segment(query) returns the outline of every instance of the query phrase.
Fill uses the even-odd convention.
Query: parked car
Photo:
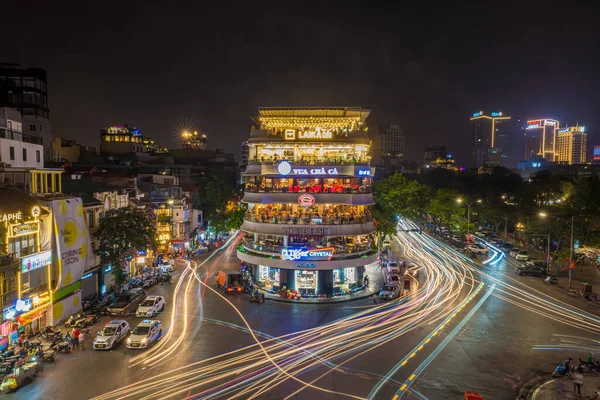
[[[131,335],[127,340],[127,347],[133,349],[146,348],[155,342],[159,340],[162,335],[162,325],[160,321],[154,320],[144,320],[136,326]]]
[[[161,296],[148,296],[140,303],[138,308],[136,312],[136,316],[141,317],[152,317],[163,311],[165,307],[165,299]]]
[[[382,299],[390,299],[390,300],[398,298],[400,295],[400,286],[396,284],[385,284],[379,293],[379,297]]]
[[[488,256],[489,250],[485,247],[479,244],[475,243],[470,243],[472,244],[468,244],[465,248],[466,251],[469,251],[475,254]]]
[[[516,247],[514,247],[510,249],[509,254],[512,257],[516,257],[516,255],[522,250]]]
[[[93,343],[93,348],[96,350],[112,349],[122,340],[129,335],[130,331],[129,324],[124,320],[114,320],[106,324],[102,330],[98,332],[97,336]]]
[[[529,267],[543,268],[543,269],[547,270],[548,266],[547,262],[542,260],[532,260],[534,261],[529,261],[525,264]]]
[[[401,279],[399,275],[397,274],[390,274],[388,278],[389,283],[391,284],[395,284],[399,285],[401,281]]]
[[[515,247],[512,244],[508,243],[504,243],[501,248],[505,253],[510,253],[510,251]]]
[[[518,252],[515,257],[517,261],[529,261],[531,257],[530,252],[527,250],[522,250]]]
[[[547,275],[547,270],[545,266],[544,267],[532,266],[528,265],[524,265],[519,267],[515,268],[515,272],[516,274],[521,276],[525,275],[530,276],[537,276],[545,278]]]
[[[142,301],[146,296],[146,293],[140,288],[134,288],[129,291],[122,294],[118,296],[114,304],[107,308],[109,315],[123,315],[134,312]]]

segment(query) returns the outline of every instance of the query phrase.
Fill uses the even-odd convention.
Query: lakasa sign
[[[313,261],[327,261],[331,259],[334,253],[334,248],[330,248],[316,249],[308,250],[303,248],[297,249],[292,249],[288,248],[286,249],[282,249],[281,254],[281,260],[298,261],[302,260]]]

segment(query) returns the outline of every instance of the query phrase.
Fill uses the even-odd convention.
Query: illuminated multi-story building
[[[587,137],[587,133],[585,133],[585,127],[577,125],[577,126],[563,128],[557,131],[558,138],[557,136],[556,156],[555,161],[561,164],[570,164],[586,163]]]
[[[325,296],[362,290],[364,266],[376,262],[375,239],[376,228],[371,216],[370,207],[374,202],[372,191],[373,170],[370,166],[370,139],[362,128],[370,110],[350,108],[259,108],[260,129],[252,130],[248,142],[249,158],[244,177],[245,193],[242,201],[249,206],[241,229],[246,235],[238,251],[238,257],[246,266],[257,283],[265,290],[276,291],[284,287],[304,297]]]
[[[529,120],[527,122],[525,137],[526,141],[526,151],[525,155],[526,159],[532,159],[538,157],[543,158],[550,162],[556,161],[557,130],[559,129],[559,121],[546,118],[541,119]]]
[[[488,166],[492,167],[501,165],[503,158],[505,158],[504,148],[507,136],[503,126],[503,122],[511,119],[511,117],[505,115],[501,112],[492,112],[487,116],[482,110],[473,114],[471,118],[472,150],[472,164],[477,167],[482,166]]]
[[[190,131],[184,130],[181,134],[181,148],[188,149],[206,150],[207,134],[200,134],[196,131]]]
[[[159,152],[165,152],[168,150],[159,145],[151,138],[143,135],[139,129],[128,127],[126,123],[124,126],[114,126],[101,130],[101,151],[102,155],[122,155],[132,153]]]

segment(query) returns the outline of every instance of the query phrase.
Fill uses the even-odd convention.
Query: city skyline
[[[468,160],[469,125],[463,116],[499,107],[509,115],[526,120],[544,114],[573,125],[577,120],[590,128],[589,143],[596,143],[594,127],[600,124],[591,100],[598,89],[597,60],[591,56],[594,35],[585,34],[593,25],[593,14],[549,6],[544,11],[558,23],[547,25],[535,17],[537,8],[505,6],[494,11],[497,18],[488,19],[483,9],[442,6],[435,15],[417,9],[401,13],[395,6],[384,11],[364,8],[348,10],[330,5],[320,7],[317,15],[312,8],[293,10],[294,20],[284,23],[291,8],[285,5],[260,9],[259,23],[248,29],[247,17],[255,10],[246,4],[233,13],[219,8],[199,9],[199,4],[184,8],[144,5],[142,15],[136,4],[125,4],[117,11],[95,5],[87,12],[74,8],[50,7],[40,2],[40,12],[26,18],[25,5],[9,4],[13,18],[6,23],[15,38],[6,44],[4,60],[18,62],[24,66],[44,68],[48,73],[49,106],[56,135],[68,139],[77,138],[85,144],[97,144],[97,129],[127,122],[170,148],[174,143],[172,131],[179,120],[192,117],[199,131],[208,133],[208,147],[221,147],[239,156],[239,144],[247,136],[256,108],[265,105],[318,106],[328,104],[353,104],[374,110],[370,120],[379,124],[399,124],[406,138],[405,160],[419,161],[426,146],[453,142],[455,158],[464,165]],[[108,21],[135,15],[135,23],[123,24],[118,30],[105,29]],[[588,54],[587,62],[573,63],[563,54]],[[542,54],[555,54],[554,61],[539,69]],[[397,35],[400,26],[414,34],[404,39]],[[196,24],[196,15],[211,15],[201,24]],[[499,28],[508,24],[514,28],[509,32]],[[515,166],[519,158],[509,157],[510,164]],[[307,30],[305,26],[320,26],[315,30]],[[260,50],[268,42],[269,51]]]

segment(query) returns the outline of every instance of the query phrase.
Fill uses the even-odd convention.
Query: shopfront
[[[18,336],[24,333],[28,335],[37,333],[51,323],[50,315],[51,313],[51,294],[48,292],[39,292],[41,293],[31,294],[26,297],[19,298],[11,305],[5,308],[2,315],[3,319],[2,331],[2,335],[8,337],[8,344],[11,346]]]
[[[98,295],[99,287],[99,272],[100,268],[95,268],[94,270],[88,271],[82,276],[81,286],[82,290],[82,297],[85,298],[94,295]]]

